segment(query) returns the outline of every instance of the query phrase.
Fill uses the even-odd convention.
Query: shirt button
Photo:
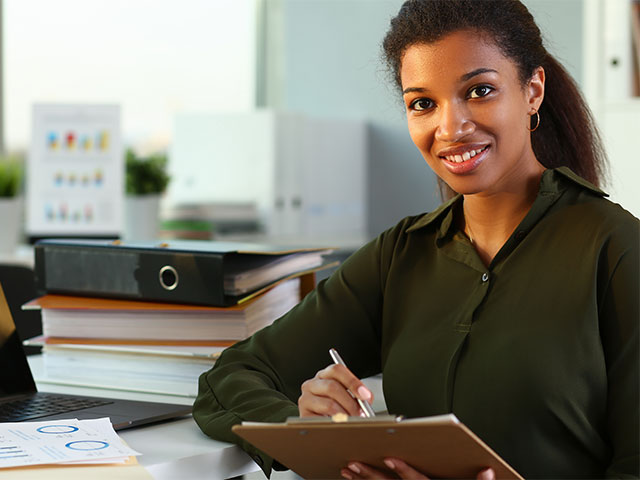
[[[523,239],[525,235],[525,232],[523,231],[518,231],[515,236],[515,239],[519,241]]]
[[[486,271],[485,273],[483,273],[482,277],[482,281],[483,283],[488,281],[489,279],[489,275]]]

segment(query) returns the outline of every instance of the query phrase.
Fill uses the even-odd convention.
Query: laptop
[[[119,430],[187,415],[191,413],[192,407],[183,405],[149,402],[38,392],[25,354],[3,291],[0,284],[0,422],[40,421],[75,418],[80,419],[89,419],[109,417],[115,430]]]

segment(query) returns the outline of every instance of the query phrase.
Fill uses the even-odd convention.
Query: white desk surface
[[[146,426],[122,430],[117,432],[129,446],[142,454],[137,461],[150,472],[156,480],[191,479],[197,480],[201,478],[209,480],[223,479],[258,471],[259,468],[248,455],[237,446],[212,439],[203,434],[191,416]],[[175,403],[189,405],[193,403],[192,398],[102,389],[66,386],[47,383],[37,383],[38,390],[47,392],[73,394],[148,401]],[[32,371],[36,374],[41,365],[41,355],[28,356]]]

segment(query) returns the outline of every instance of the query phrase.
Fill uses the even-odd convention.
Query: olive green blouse
[[[242,421],[279,421],[298,414],[297,403],[301,384],[330,363],[328,348],[335,347],[355,374],[364,378],[382,372],[384,396],[390,413],[413,417],[452,412],[526,478],[594,478],[639,476],[639,386],[640,222],[624,209],[604,198],[605,194],[564,167],[544,172],[538,195],[530,211],[487,268],[459,228],[462,200],[460,195],[430,213],[405,219],[356,252],[333,274],[285,316],[248,339],[226,350],[212,369],[201,376],[193,416],[203,431],[211,437],[240,444],[259,463],[267,475],[280,465],[231,433],[231,426]]]

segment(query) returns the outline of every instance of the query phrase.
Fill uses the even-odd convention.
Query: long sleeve
[[[298,415],[297,400],[300,394],[300,385],[330,363],[329,348],[337,348],[354,373],[360,377],[366,377],[380,372],[380,317],[384,274],[380,267],[387,235],[383,234],[350,257],[330,278],[323,282],[290,312],[250,338],[226,350],[212,369],[200,377],[198,396],[194,405],[194,418],[203,431],[213,438],[238,444],[249,453],[269,476],[273,460],[231,433],[231,426],[242,421],[284,421],[286,417]]]
[[[626,230],[612,239],[603,255],[604,268],[612,274],[607,276],[608,284],[604,286],[604,293],[600,310],[601,335],[606,362],[608,386],[607,429],[612,450],[612,461],[606,472],[607,478],[640,478],[640,420],[639,416],[640,402],[640,350],[639,346],[640,300],[640,258],[639,254],[640,246],[638,223],[633,221]]]

